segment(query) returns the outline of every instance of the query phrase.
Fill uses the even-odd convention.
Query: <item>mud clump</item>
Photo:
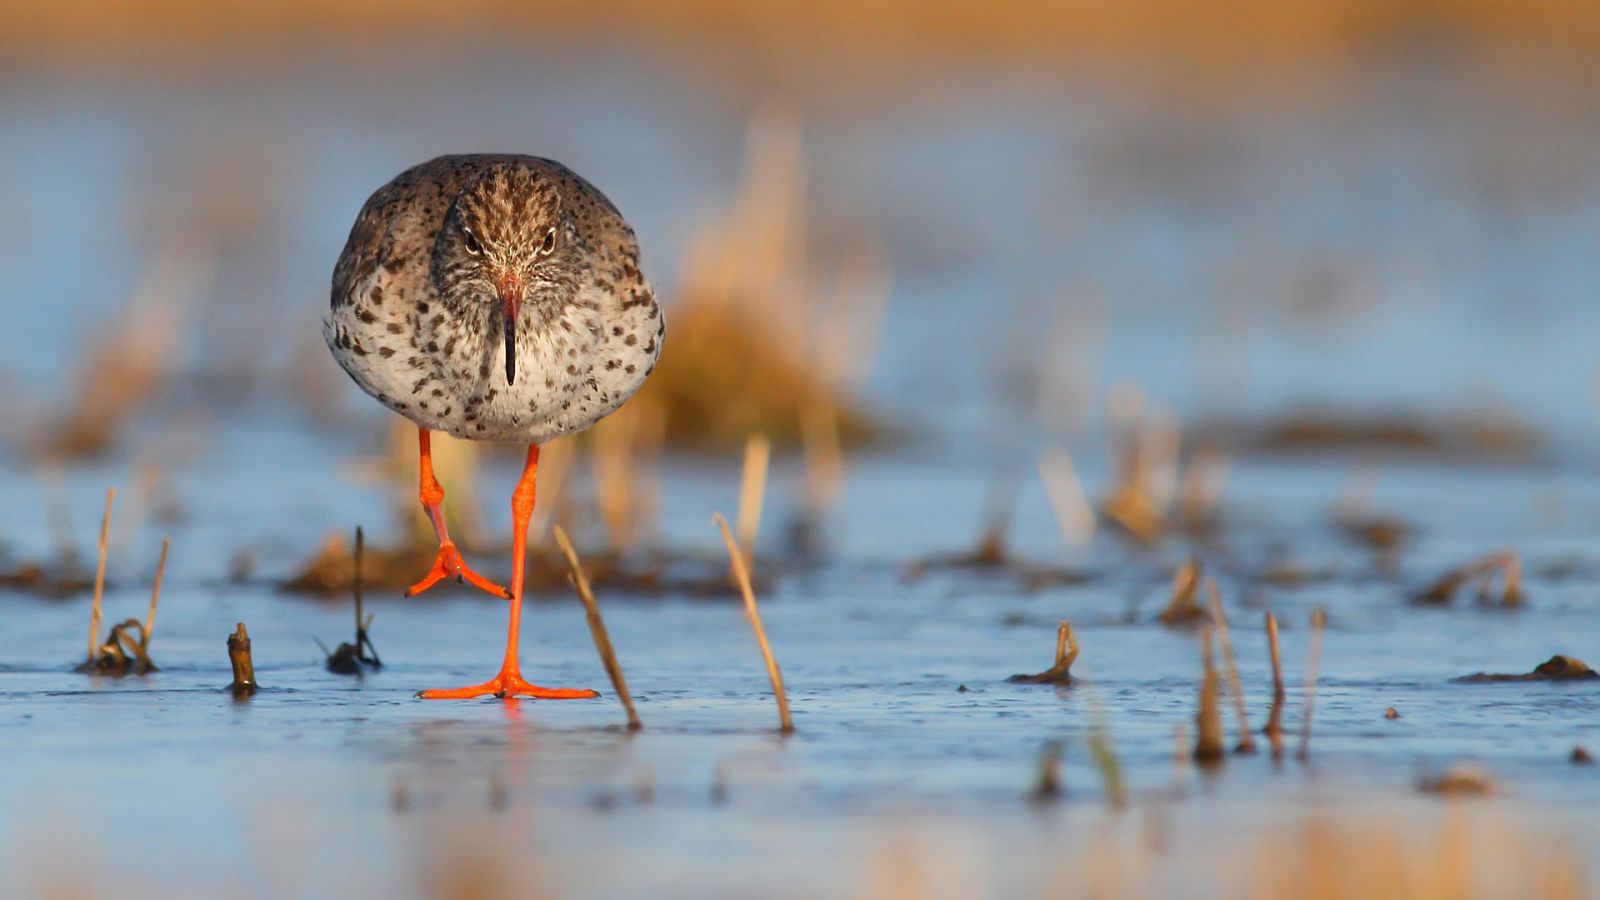
[[[1477,673],[1455,679],[1456,683],[1480,683],[1546,681],[1583,681],[1600,679],[1600,675],[1580,660],[1573,657],[1557,654],[1535,668],[1532,672],[1521,674]]]

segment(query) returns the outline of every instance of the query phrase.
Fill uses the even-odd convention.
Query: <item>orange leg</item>
[[[430,434],[428,430],[419,428],[420,466],[420,500],[431,522],[440,545],[434,563],[426,576],[407,590],[405,596],[410,597],[421,594],[449,575],[454,576],[458,582],[465,580],[474,586],[504,599],[509,599],[511,595],[506,589],[487,580],[468,567],[448,533],[442,514],[444,491],[434,476],[431,458]]]
[[[518,658],[518,640],[520,629],[520,612],[523,593],[527,530],[535,502],[535,486],[539,447],[533,444],[529,448],[524,472],[513,493],[513,568],[509,632],[505,658],[499,675],[485,683],[457,689],[423,691],[418,696],[428,699],[464,699],[487,695],[503,697],[524,696],[542,699],[576,699],[598,697],[598,692],[584,689],[549,689],[530,684],[520,676]]]

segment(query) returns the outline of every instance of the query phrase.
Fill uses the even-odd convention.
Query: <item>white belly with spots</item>
[[[539,312],[526,306],[518,335],[516,381],[506,383],[504,341],[487,305],[480,320],[463,322],[448,317],[433,327],[429,316],[400,316],[407,326],[401,335],[388,328],[388,320],[362,321],[353,306],[333,313],[325,323],[325,337],[341,365],[366,392],[421,427],[468,439],[540,443],[585,429],[620,406],[643,383],[659,356],[664,332],[659,307],[652,301],[618,309],[614,298],[595,295],[548,324],[536,321]]]

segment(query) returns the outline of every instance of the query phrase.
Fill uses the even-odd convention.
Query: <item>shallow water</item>
[[[869,886],[902,843],[921,848],[953,895],[1035,891],[1062,878],[1061,848],[1167,834],[1159,888],[1178,889],[1226,836],[1270,835],[1323,808],[1431,827],[1446,803],[1414,792],[1418,772],[1476,759],[1498,778],[1495,815],[1565,833],[1594,868],[1600,770],[1567,764],[1573,745],[1600,748],[1600,689],[1593,684],[1452,684],[1475,671],[1525,672],[1557,651],[1596,661],[1600,479],[1583,454],[1595,429],[1591,390],[1600,185],[1577,177],[1558,201],[1523,208],[1517,229],[1464,178],[1479,170],[1452,116],[1397,123],[1387,100],[1353,99],[1348,120],[1274,108],[1226,120],[1221,155],[1150,184],[1123,172],[1119,148],[1160,141],[1148,109],[1090,92],[990,101],[1002,87],[977,78],[943,105],[882,122],[820,116],[811,131],[820,219],[865,207],[882,219],[897,277],[883,345],[866,394],[911,434],[903,443],[854,460],[819,566],[786,560],[781,539],[798,467],[779,460],[763,543],[775,579],[761,607],[789,687],[798,733],[783,739],[752,634],[731,599],[599,595],[646,728],[627,734],[572,596],[528,605],[523,666],[535,682],[606,688],[601,701],[428,703],[412,692],[487,678],[504,640],[504,605],[444,588],[422,599],[372,598],[384,669],[358,681],[325,673],[316,643],[348,638],[351,610],[275,588],[333,530],[389,538],[384,491],[346,477],[348,458],[374,449],[379,413],[344,385],[337,418],[317,422],[282,397],[276,367],[314,335],[328,270],[351,214],[371,187],[414,158],[470,146],[521,145],[583,163],[637,224],[660,283],[671,285],[693,221],[733,189],[745,109],[637,60],[605,59],[591,67],[461,65],[445,80],[414,72],[403,99],[386,71],[207,85],[13,82],[5,96],[0,195],[33,227],[11,231],[5,373],[41,408],[64,397],[81,331],[126,296],[157,236],[137,225],[192,162],[266,175],[264,223],[226,254],[183,359],[189,373],[223,371],[242,339],[224,326],[244,309],[267,353],[253,393],[222,401],[185,385],[134,431],[125,454],[63,474],[74,540],[88,548],[106,484],[129,485],[133,456],[187,446],[168,471],[185,519],[154,525],[126,490],[113,529],[107,619],[141,615],[160,533],[175,539],[152,650],[161,672],[120,681],[74,674],[89,604],[0,591],[1,894],[64,881],[145,894],[207,890],[269,896],[431,891],[473,837],[509,876],[558,891],[610,895],[806,894]],[[1199,665],[1195,634],[1154,623],[1187,545],[1140,552],[1104,531],[1088,549],[1065,549],[1030,462],[1044,427],[1009,387],[1034,354],[1085,358],[1091,391],[1128,377],[1176,411],[1265,415],[1312,397],[1352,408],[1476,409],[1487,395],[1551,437],[1536,462],[1498,467],[1391,462],[1372,501],[1420,529],[1392,574],[1331,527],[1331,511],[1366,458],[1239,459],[1229,473],[1219,540],[1199,551],[1221,579],[1254,726],[1266,721],[1269,675],[1261,617],[1269,607],[1283,619],[1289,729],[1298,733],[1310,610],[1328,610],[1310,765],[1239,757],[1212,776],[1173,763],[1173,728],[1191,724]],[[1261,257],[1359,261],[1376,286],[1363,303],[1296,315],[1278,283],[1245,284],[1242,332],[1214,331],[1226,275]],[[938,570],[908,580],[912,561],[971,547],[998,475],[1020,479],[1010,547],[1021,559],[1082,570],[1082,584],[1029,591],[1007,572]],[[710,514],[736,506],[733,458],[668,461],[659,531],[674,550],[716,553]],[[1530,603],[1521,611],[1412,607],[1407,597],[1453,566],[1504,547],[1521,553]],[[27,464],[0,471],[0,533],[14,559],[43,559],[53,550],[42,512],[53,502]],[[1046,669],[1059,620],[1072,619],[1082,648],[1072,689],[1006,684],[1008,674]],[[1095,722],[1106,726],[1133,793],[1132,811],[1112,816],[1086,746]],[[223,641],[237,620],[249,623],[262,693],[233,702]],[[1063,803],[1028,802],[1042,747],[1065,741]],[[500,465],[483,474],[478,501],[497,530],[514,473]],[[1061,334],[1042,340],[1061,293],[1104,296]],[[1108,481],[1093,429],[1071,442],[1087,486]],[[1318,576],[1295,588],[1262,583],[1266,563],[1285,559]],[[246,582],[230,581],[230,558],[246,546],[258,561]]]
[[[1590,657],[1597,563],[1583,552],[1600,484],[1579,480],[1566,522],[1540,522],[1536,500],[1546,478],[1524,472],[1475,473],[1472,497],[1430,492],[1463,474],[1424,468],[1391,476],[1423,538],[1392,580],[1375,571],[1368,552],[1329,536],[1313,491],[1302,520],[1253,505],[1268,496],[1284,511],[1280,480],[1337,485],[1338,473],[1316,466],[1240,465],[1230,484],[1226,544],[1243,549],[1286,540],[1308,568],[1332,569],[1331,580],[1294,589],[1256,587],[1224,567],[1222,576],[1253,725],[1265,723],[1270,676],[1260,613],[1268,605],[1283,619],[1291,758],[1234,758],[1214,777],[1173,765],[1173,727],[1192,721],[1199,662],[1193,633],[1154,624],[1177,552],[1141,554],[1104,535],[1075,562],[1094,577],[1082,585],[1025,592],[1006,573],[934,571],[907,582],[902,564],[916,549],[890,540],[896,522],[926,522],[932,547],[960,549],[979,515],[985,475],[959,465],[905,468],[891,459],[861,459],[854,468],[835,561],[779,576],[762,607],[790,691],[799,733],[783,739],[752,635],[733,601],[684,596],[599,598],[646,728],[630,735],[592,650],[575,597],[529,603],[524,623],[524,669],[539,683],[606,688],[600,701],[435,703],[412,699],[416,689],[482,680],[497,665],[505,607],[457,590],[412,601],[376,595],[374,636],[387,667],[361,680],[326,674],[313,637],[330,644],[349,635],[349,605],[285,595],[269,584],[314,550],[317,532],[265,525],[294,516],[380,518],[369,491],[344,496],[328,464],[306,466],[294,508],[241,517],[208,536],[205,526],[246,501],[222,492],[187,492],[192,525],[178,531],[152,650],[162,672],[117,680],[73,674],[88,604],[7,596],[0,712],[7,762],[0,775],[0,816],[20,857],[8,879],[123,871],[140,890],[224,883],[243,893],[312,893],[410,880],[429,855],[414,852],[490,828],[493,846],[525,848],[540,884],[596,894],[736,892],[759,872],[792,895],[857,883],[895,839],[963,845],[983,890],[1037,889],[1052,856],[1019,851],[1115,824],[1086,747],[1093,723],[1105,721],[1140,814],[1171,822],[1177,861],[1198,859],[1210,824],[1268,835],[1308,809],[1362,810],[1412,796],[1417,775],[1465,758],[1481,762],[1499,781],[1498,809],[1555,830],[1589,821],[1600,791],[1596,770],[1566,763],[1574,744],[1600,745],[1600,690],[1592,684],[1452,684],[1473,671],[1525,671],[1557,650]],[[1463,558],[1509,543],[1524,552],[1530,606],[1521,612],[1410,607],[1408,593]],[[294,434],[259,459],[224,436],[212,478],[272,482],[332,452],[312,434]],[[731,500],[698,469],[668,470],[669,532],[714,547],[708,511]],[[1310,607],[1329,610],[1310,766],[1293,761]],[[1008,685],[1006,675],[1047,667],[1057,620],[1071,618],[1082,647],[1073,688]],[[246,703],[230,698],[223,638],[238,619],[249,623],[262,693]],[[143,614],[149,554],[141,551],[113,569],[107,618]],[[1065,740],[1065,802],[1043,811],[1027,801],[1043,744]],[[277,543],[249,584],[228,584],[225,549],[243,538],[271,535]],[[1049,535],[1042,498],[1025,490],[1014,525],[1019,537]],[[1429,821],[1431,801],[1416,800],[1397,814]],[[1026,550],[1043,562],[1063,558],[1046,540]],[[89,835],[85,851],[63,849],[62,834]],[[1545,577],[1546,563],[1575,561],[1573,572]],[[992,853],[1015,854],[1019,865],[995,871]],[[93,474],[72,479],[87,494]]]

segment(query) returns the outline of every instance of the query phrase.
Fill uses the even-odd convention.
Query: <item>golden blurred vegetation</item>
[[[1151,63],[1225,71],[1277,61],[1331,61],[1399,46],[1448,43],[1479,51],[1534,50],[1546,61],[1553,52],[1592,66],[1600,36],[1600,5],[1582,0],[1148,0],[1124,3],[1095,0],[918,0],[767,2],[732,0],[543,0],[539,3],[491,0],[466,7],[420,0],[283,0],[279,2],[172,0],[10,0],[0,7],[0,45],[11,64],[46,61],[114,63],[136,60],[168,66],[242,59],[241,52],[272,56],[318,46],[349,48],[420,36],[432,41],[465,41],[486,36],[554,40],[615,37],[661,45],[694,46],[698,56],[710,42],[765,66],[805,65],[814,69],[857,68],[863,61],[894,62],[913,56],[1004,61],[1053,66],[1103,54],[1144,56]]]
[[[694,235],[679,284],[672,292],[673,309],[659,366],[630,405],[645,403],[663,411],[669,443],[735,446],[757,432],[789,445],[802,443],[808,414],[820,408],[842,440],[854,443],[882,432],[851,398],[871,367],[888,297],[888,269],[871,240],[861,239],[833,279],[832,291],[821,289],[819,264],[807,254],[806,166],[798,119],[791,114],[773,111],[758,115],[750,125],[744,179],[730,211]]]

